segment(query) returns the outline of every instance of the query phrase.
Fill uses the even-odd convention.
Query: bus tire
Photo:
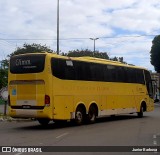
[[[91,123],[95,123],[96,122],[97,112],[97,108],[95,106],[91,106],[89,109],[88,116],[88,122]]]
[[[143,113],[144,109],[142,105],[141,104],[140,110],[141,111],[137,113],[138,118],[142,118],[143,117]]]
[[[37,119],[39,123],[43,126],[47,126],[49,124],[50,120],[48,119],[40,118],[42,119]]]
[[[67,120],[53,120],[54,123],[59,125],[63,125],[63,124],[67,123]]]
[[[84,123],[85,117],[85,112],[83,108],[82,107],[78,107],[76,110],[75,116],[75,120],[74,120],[77,126],[78,125],[82,125]]]

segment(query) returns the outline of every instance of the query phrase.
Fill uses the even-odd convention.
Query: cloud
[[[106,0],[60,0],[60,39],[67,39],[65,40],[60,40],[60,51],[66,52],[69,50],[90,48],[92,51],[93,47],[93,42],[88,38],[95,37],[100,37],[96,42],[96,49],[107,52],[112,56],[123,56],[125,61],[136,65],[140,65],[150,69],[154,68],[150,64],[150,57],[149,53],[151,46],[151,42],[155,34],[160,34],[160,3],[156,0],[148,1],[150,0],[117,0],[110,1]],[[2,0],[0,2],[0,38],[5,39],[10,38],[17,39],[21,38],[26,40],[0,40],[0,49],[4,53],[0,52],[0,60],[15,50],[17,46],[22,46],[24,42],[30,43],[35,42],[48,45],[54,50],[56,50],[56,31],[57,17],[56,19],[57,11],[57,1],[49,0]],[[126,35],[133,36],[128,38],[122,37]],[[133,37],[136,35],[142,35],[142,37]],[[153,37],[146,36],[151,34]],[[28,39],[34,39],[32,40],[27,40]],[[36,40],[41,39],[43,40]]]
[[[116,27],[133,32],[136,32],[149,33],[147,34],[152,33],[156,30],[158,29],[159,24],[158,20],[160,19],[160,13],[159,8],[157,8],[151,5],[149,6],[143,3],[143,5],[141,4],[142,2],[139,3],[131,8],[122,9],[120,10],[116,10],[112,12],[112,26]]]

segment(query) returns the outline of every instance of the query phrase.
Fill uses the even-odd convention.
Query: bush
[[[0,97],[0,104],[4,104],[4,99],[3,101]]]

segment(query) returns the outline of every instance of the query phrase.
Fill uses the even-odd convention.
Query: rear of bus
[[[8,80],[9,102],[9,115],[14,118],[35,118],[42,119],[40,118],[47,119],[52,119],[52,111],[50,103],[51,103],[50,96],[52,95],[51,92],[52,81],[49,72],[50,74],[50,65],[46,65],[50,62],[48,55],[44,53],[40,53],[38,54],[27,54],[19,55],[11,57],[10,61],[9,76]]]

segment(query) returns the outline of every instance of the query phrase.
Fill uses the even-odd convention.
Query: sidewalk
[[[4,107],[6,106],[4,104],[0,104],[0,114],[4,114]],[[8,112],[8,108],[7,108],[7,112]],[[7,106],[8,107],[8,106]]]
[[[160,102],[153,103],[156,105],[154,106],[160,106]]]

